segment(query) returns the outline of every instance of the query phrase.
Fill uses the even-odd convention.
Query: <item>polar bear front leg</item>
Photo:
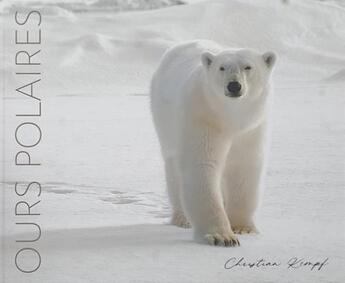
[[[212,129],[201,129],[198,135],[195,131],[190,131],[186,136],[183,143],[183,148],[180,161],[182,180],[182,198],[184,207],[194,230],[195,239],[206,239],[210,245],[227,246],[235,246],[240,244],[232,230],[224,206],[220,183],[221,175],[229,145],[221,135]]]
[[[231,222],[233,231],[238,234],[253,233],[259,233],[254,222],[254,215],[260,199],[260,190],[265,160],[265,149],[266,127],[264,124],[234,140],[228,155],[222,180],[223,195],[224,195],[226,211]]]

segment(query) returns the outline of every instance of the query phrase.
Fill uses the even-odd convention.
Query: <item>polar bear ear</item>
[[[267,52],[263,54],[263,57],[264,61],[269,69],[273,69],[272,68],[274,65],[276,61],[276,56],[274,52]]]
[[[201,56],[201,60],[204,67],[205,66],[207,68],[211,65],[214,59],[215,55],[211,54],[213,53],[208,52],[204,52]]]

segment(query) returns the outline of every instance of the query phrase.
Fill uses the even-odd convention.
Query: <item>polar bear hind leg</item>
[[[165,170],[167,186],[168,193],[170,201],[172,205],[172,213],[171,224],[175,225],[182,228],[189,228],[192,226],[187,219],[183,210],[181,200],[181,187],[178,170],[175,158],[170,157],[165,159]]]

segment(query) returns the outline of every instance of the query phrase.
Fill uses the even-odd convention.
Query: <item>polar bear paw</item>
[[[232,226],[232,230],[233,230],[235,234],[248,234],[252,233],[257,234],[259,233],[258,229],[254,226],[256,225],[234,225],[236,226]]]
[[[234,234],[223,234],[216,233],[212,234],[206,234],[205,237],[207,241],[210,245],[219,246],[232,246],[230,247],[236,246],[240,246],[239,240],[237,238]]]
[[[174,212],[171,220],[171,224],[182,228],[191,228],[191,225],[185,216],[182,212]]]

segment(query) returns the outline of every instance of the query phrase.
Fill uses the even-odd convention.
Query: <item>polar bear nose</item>
[[[241,85],[240,83],[236,81],[231,81],[233,82],[229,82],[229,84],[227,86],[228,91],[232,93],[238,93],[241,89]]]

